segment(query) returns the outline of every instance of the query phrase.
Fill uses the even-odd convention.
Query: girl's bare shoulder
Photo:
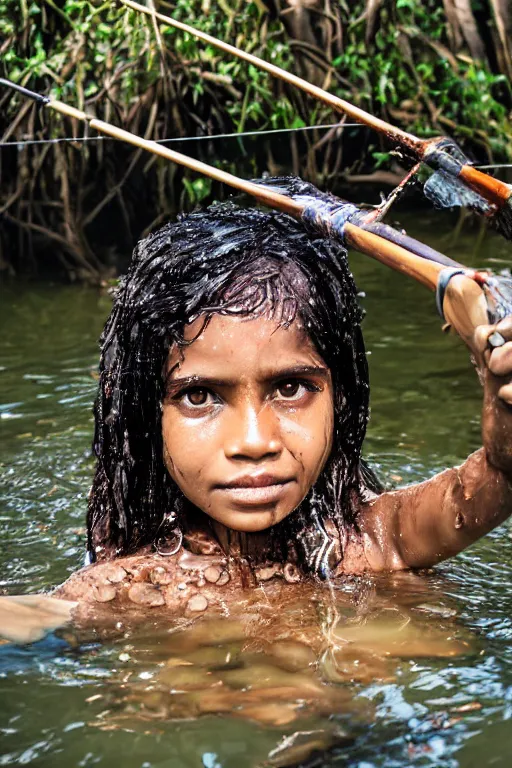
[[[231,579],[226,558],[215,555],[198,555],[186,550],[181,550],[175,556],[167,557],[147,551],[88,566],[75,573],[52,594],[56,597],[92,605],[109,604],[124,608],[168,606],[175,612],[203,612],[211,602],[216,602],[216,595],[230,585]]]
[[[238,604],[243,605],[263,585],[268,596],[279,599],[283,591],[301,591],[307,578],[302,577],[296,565],[289,563],[271,563],[254,566],[243,560],[228,557],[215,549],[204,555],[204,546],[199,553],[183,548],[171,557],[147,551],[105,562],[100,562],[84,568],[74,574],[53,592],[53,597],[76,602],[75,619],[90,624],[95,618],[143,615],[147,617],[149,609],[161,608],[164,612],[175,617],[192,618],[206,613],[224,615],[227,609],[234,610]]]

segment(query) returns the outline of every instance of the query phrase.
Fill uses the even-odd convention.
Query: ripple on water
[[[512,712],[512,542],[509,526],[504,526],[460,556],[419,580],[406,576],[377,585],[370,579],[338,585],[353,607],[344,620],[363,619],[371,597],[380,589],[389,601],[410,601],[406,610],[431,627],[455,626],[475,636],[476,655],[439,658],[418,653],[411,658],[391,658],[380,653],[378,663],[360,643],[352,657],[324,654],[321,691],[333,690],[329,712],[312,711],[287,724],[274,725],[256,719],[272,701],[267,689],[260,696],[265,705],[252,701],[252,718],[236,717],[236,699],[223,703],[235,710],[218,715],[207,712],[197,719],[172,719],[178,703],[158,680],[173,680],[173,669],[195,668],[188,685],[225,675],[221,685],[235,697],[244,694],[243,675],[284,681],[286,671],[277,667],[279,654],[269,652],[264,660],[248,647],[243,662],[237,656],[243,643],[217,643],[198,649],[168,650],[176,631],[157,634],[151,624],[141,636],[131,632],[117,640],[54,635],[24,649],[0,644],[0,763],[42,766],[115,765],[122,754],[124,767],[183,765],[230,768],[256,768],[271,752],[274,765],[287,764],[283,741],[297,730],[313,732],[320,750],[328,751],[322,765],[339,764],[345,754],[346,765],[362,768],[425,766],[471,768],[475,765],[501,764],[512,752],[509,722]],[[110,301],[91,290],[31,286],[11,292],[0,304],[0,407],[2,438],[0,442],[0,589],[12,592],[36,592],[56,584],[80,564],[83,556],[85,503],[92,472],[90,453],[97,342]],[[390,484],[413,483],[457,462],[477,446],[480,393],[464,350],[441,334],[429,294],[375,265],[357,259],[352,264],[365,290],[365,327],[372,381],[372,419],[366,449],[372,463]],[[197,691],[187,690],[179,706],[200,707]],[[301,685],[319,685],[314,673],[301,671]],[[218,688],[211,686],[204,706],[212,708]],[[460,247],[465,259],[472,246],[470,237]],[[289,710],[285,710],[267,708],[268,718]],[[356,722],[355,712],[361,708],[367,715]],[[291,747],[302,750],[304,744],[291,740]]]

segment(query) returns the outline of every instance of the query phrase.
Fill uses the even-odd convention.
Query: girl
[[[355,286],[342,248],[306,232],[288,216],[224,204],[193,214],[165,226],[137,245],[130,271],[120,287],[103,335],[94,447],[97,463],[88,511],[88,552],[91,565],[71,577],[54,595],[97,609],[101,603],[166,607],[176,616],[226,610],[226,601],[240,602],[251,587],[265,583],[266,592],[282,599],[287,590],[348,574],[427,568],[455,554],[505,520],[512,510],[512,419],[512,327],[509,317],[496,326],[480,326],[475,333],[476,365],[484,387],[483,446],[462,464],[418,485],[385,492],[360,456],[368,418],[368,372]],[[508,342],[491,352],[486,340],[497,329]]]

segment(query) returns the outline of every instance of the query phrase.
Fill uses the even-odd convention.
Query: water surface
[[[413,621],[444,640],[469,638],[467,650],[458,655],[395,657],[385,671],[376,664],[368,676],[347,671],[347,679],[329,683],[325,671],[315,673],[332,708],[308,707],[288,725],[225,714],[190,717],[193,690],[203,690],[214,675],[228,675],[235,690],[250,686],[251,668],[270,663],[268,658],[250,656],[233,642],[204,643],[160,630],[150,625],[137,636],[104,643],[92,641],[78,644],[57,634],[28,647],[0,646],[0,765],[29,764],[40,766],[109,766],[122,761],[125,768],[176,766],[243,768],[260,765],[281,740],[299,729],[337,733],[314,765],[390,766],[508,766],[512,757],[512,600],[511,595],[512,545],[508,523],[458,557],[423,577],[419,591],[414,581],[375,585],[370,578],[343,585],[333,600],[339,604],[341,626],[349,626],[358,610],[383,636],[382,607],[395,612],[393,622]],[[111,302],[107,295],[95,290],[54,285],[2,286],[0,353],[0,448],[1,494],[0,587],[5,594],[35,593],[61,582],[83,562],[85,505],[92,472],[90,449],[98,337]],[[461,343],[442,334],[431,294],[367,258],[355,254],[350,258],[367,314],[364,325],[371,369],[372,415],[365,453],[386,482],[399,484],[421,480],[461,460],[479,446],[480,389]],[[474,254],[475,232],[469,230],[450,246],[452,218],[435,213],[401,219],[410,232],[466,263],[503,267],[508,249],[499,239],[487,237],[479,254]],[[186,707],[176,709],[167,677],[177,658],[185,661],[200,681],[187,688]],[[235,664],[221,660],[228,654],[247,654]],[[212,655],[211,665],[197,661],[208,654]],[[153,686],[156,692],[150,702],[146,691]]]

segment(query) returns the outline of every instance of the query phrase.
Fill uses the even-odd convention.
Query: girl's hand
[[[484,384],[484,400],[482,420],[483,443],[490,463],[512,477],[512,315],[493,325],[482,325],[476,328],[474,338],[478,369]]]

